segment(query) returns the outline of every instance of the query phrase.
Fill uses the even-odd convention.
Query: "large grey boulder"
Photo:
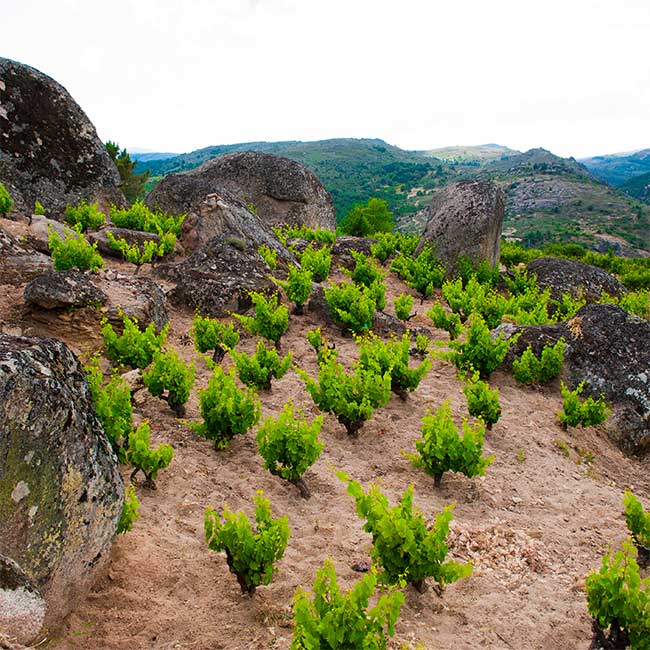
[[[124,198],[119,188],[120,178],[116,168],[87,116],[66,90],[54,80],[34,68],[6,58],[0,58],[0,176],[0,180],[7,188],[14,201],[13,212],[31,215],[36,199],[41,202],[49,215],[56,218],[63,215],[67,203],[76,204],[82,197],[90,202],[99,201],[101,209],[107,213],[110,202],[123,205]]]
[[[184,175],[197,181],[197,189],[201,195],[224,189],[247,205],[252,204],[264,223],[271,225],[286,224],[336,230],[336,215],[330,195],[313,173],[295,161],[265,153],[251,152],[236,152],[218,156]],[[157,201],[162,208],[161,197],[154,193],[147,201],[154,206]]]
[[[566,344],[562,377],[572,391],[584,379],[583,396],[599,397],[602,393],[614,411],[606,426],[610,436],[625,453],[641,455],[650,452],[650,322],[628,313],[616,305],[606,304],[585,305],[570,321],[546,326],[516,326],[508,324],[496,328],[508,338],[520,331],[520,336],[510,349],[505,361],[506,368],[530,345],[538,357],[544,346],[563,338]]]
[[[48,605],[43,623],[51,630],[55,629],[89,589],[109,554],[123,505],[123,485],[116,458],[96,416],[82,366],[66,345],[54,339],[26,338],[0,334],[0,532],[0,553],[16,562]],[[10,636],[13,630],[2,630]]]
[[[456,265],[459,258],[466,257],[476,263],[487,260],[494,269],[498,265],[500,254],[500,242],[504,212],[504,195],[495,183],[471,179],[446,186],[434,195],[429,210],[429,214],[421,242],[416,250],[417,255],[427,243],[432,245],[436,256],[446,267],[448,274],[453,274],[456,270]]]
[[[53,268],[52,260],[47,256],[19,243],[10,233],[0,228],[0,284],[19,285],[32,279]]]
[[[123,259],[122,252],[112,247],[108,238],[107,231],[111,233],[116,240],[124,239],[130,247],[137,243],[141,251],[146,241],[154,241],[157,245],[160,241],[160,237],[154,233],[110,226],[86,234],[87,240],[92,244],[97,244],[97,250],[103,255]]]
[[[24,300],[29,305],[45,309],[64,309],[103,305],[107,300],[107,296],[103,291],[93,284],[90,273],[75,269],[63,271],[49,271],[32,280],[26,287],[24,293]]]
[[[538,285],[542,289],[551,288],[551,298],[561,301],[563,293],[570,293],[574,298],[582,295],[589,303],[598,301],[604,292],[620,298],[626,293],[625,287],[616,278],[600,268],[577,261],[550,257],[533,259],[527,266],[528,273],[536,276]]]

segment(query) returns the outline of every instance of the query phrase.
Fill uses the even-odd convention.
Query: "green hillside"
[[[646,203],[650,203],[650,172],[638,175],[633,177],[618,188],[637,199]]]
[[[646,173],[650,173],[650,149],[646,149],[631,153],[604,155],[579,160],[583,164],[598,178],[612,185],[621,186],[634,177]]]
[[[506,156],[511,156],[519,153],[519,152],[504,146],[495,144],[484,144],[486,145],[466,146],[453,146],[423,151],[421,152],[424,156],[437,158],[444,161],[454,163],[482,163],[500,159]]]

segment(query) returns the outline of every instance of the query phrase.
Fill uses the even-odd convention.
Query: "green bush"
[[[488,430],[498,421],[501,415],[501,407],[499,401],[499,393],[498,389],[490,389],[488,383],[480,380],[478,373],[474,373],[468,380],[463,389],[467,399],[468,411],[472,416],[481,419],[485,424]]]
[[[378,233],[375,235],[376,243],[371,245],[371,253],[379,262],[383,264],[391,257],[395,254],[398,248],[399,240],[397,235],[393,233]]]
[[[457,268],[458,274],[465,285],[471,278],[475,278],[481,285],[488,285],[492,287],[496,287],[500,279],[500,273],[498,268],[494,269],[487,260],[482,260],[477,264],[468,257],[460,257],[457,261]]]
[[[462,333],[463,329],[460,316],[456,313],[452,312],[448,314],[438,300],[433,305],[431,309],[426,312],[426,314],[432,321],[435,327],[447,331],[451,340],[455,339]]]
[[[422,357],[426,356],[428,354],[431,342],[427,336],[423,334],[417,334],[415,342],[415,352]]]
[[[401,252],[391,263],[391,271],[395,272],[410,287],[420,293],[421,301],[433,295],[434,288],[441,288],[445,275],[445,268],[434,256],[433,249],[426,245],[415,259],[411,254]]]
[[[352,282],[344,282],[337,285],[331,285],[324,290],[324,295],[333,318],[346,330],[359,334],[367,331],[371,328],[377,302],[371,297],[369,290]]]
[[[411,310],[413,306],[414,297],[408,294],[401,293],[394,301],[395,316],[402,321],[408,321],[412,317]]]
[[[299,315],[303,315],[303,306],[310,296],[312,289],[312,276],[310,272],[290,265],[288,272],[287,281],[273,279],[275,283],[282,287],[285,291],[289,300],[295,304],[294,314]]]
[[[359,353],[359,362],[362,369],[370,370],[377,369],[380,374],[390,373],[391,381],[391,390],[403,400],[407,398],[408,392],[415,390],[430,368],[432,362],[427,358],[415,368],[409,368],[410,352],[410,337],[406,332],[399,341],[394,338],[386,342],[373,335],[369,335],[360,342]]]
[[[277,266],[277,251],[272,249],[265,244],[263,244],[258,247],[258,252],[263,259],[272,270],[275,270]]]
[[[37,200],[36,199],[33,211],[34,216],[35,215],[43,216],[47,213],[43,205]]]
[[[116,531],[117,534],[124,534],[131,531],[135,522],[139,519],[139,502],[133,484],[131,484],[125,489],[123,509],[119,519]]]
[[[118,227],[154,233],[161,236],[167,233],[172,233],[178,237],[181,233],[181,226],[187,215],[183,214],[172,216],[159,211],[153,212],[147,208],[142,200],[136,200],[134,204],[128,209],[120,209],[113,205],[110,209],[110,217],[113,224]]]
[[[590,397],[582,402],[579,396],[584,389],[584,379],[573,392],[561,381],[561,391],[563,398],[563,410],[557,414],[562,426],[566,429],[569,425],[574,427],[580,425],[584,427],[600,424],[605,421],[609,415],[609,410],[602,396],[597,401]]]
[[[450,341],[451,352],[447,356],[460,370],[471,371],[478,371],[481,377],[485,379],[501,364],[510,346],[514,343],[518,336],[517,334],[506,341],[501,334],[493,340],[489,329],[480,314],[473,314],[470,318],[464,342],[457,340]]]
[[[144,331],[139,330],[137,318],[130,319],[126,314],[121,313],[123,324],[123,334],[118,337],[113,327],[105,318],[102,322],[103,326],[101,330],[108,358],[115,362],[120,364],[142,369],[146,368],[161,349],[166,340],[169,329],[169,322],[157,335],[155,331],[155,323],[150,323]]]
[[[238,353],[233,350],[229,351],[235,363],[239,378],[246,386],[260,390],[270,390],[272,379],[280,379],[286,374],[292,362],[293,356],[291,352],[281,360],[276,349],[268,349],[260,339],[257,346],[255,355],[249,355],[244,352]]]
[[[629,645],[632,650],[650,650],[650,578],[641,580],[633,546],[626,542],[623,546],[623,550],[616,553],[613,558],[609,552],[603,557],[600,571],[590,573],[585,582],[588,612],[600,628],[595,635],[600,647],[611,647],[624,648]]]
[[[310,498],[310,493],[302,476],[309,469],[322,453],[323,445],[318,438],[323,422],[323,416],[316,417],[311,424],[308,423],[304,411],[294,411],[293,405],[290,400],[285,405],[282,411],[277,418],[271,417],[266,418],[258,428],[257,441],[259,452],[265,462],[265,468],[272,473],[292,483],[298,487],[303,498]]]
[[[471,276],[464,288],[462,279],[458,278],[444,282],[442,286],[442,295],[449,305],[452,311],[460,316],[461,321],[465,321],[471,314],[479,313],[486,322],[489,328],[493,329],[500,325],[503,317],[509,306],[509,301],[491,287],[480,283],[475,276]]]
[[[314,330],[308,330],[306,334],[306,338],[317,354],[317,360],[319,365],[324,361],[326,361],[328,354],[335,349],[335,344],[330,344],[322,335],[320,326]]]
[[[254,393],[236,387],[233,368],[228,375],[224,373],[220,366],[215,366],[207,388],[199,391],[199,407],[203,422],[191,424],[190,428],[201,436],[213,441],[217,450],[227,448],[234,435],[243,434],[258,422],[260,414],[260,404]]]
[[[364,421],[370,419],[374,410],[386,404],[390,398],[391,384],[390,373],[381,374],[378,367],[365,368],[357,363],[351,373],[346,373],[342,365],[338,363],[335,351],[326,350],[319,366],[319,378],[317,382],[306,374],[302,369],[296,368],[296,370],[305,383],[307,390],[320,410],[334,414],[350,436],[356,437]]]
[[[273,341],[278,349],[280,348],[280,340],[282,336],[288,328],[288,309],[282,305],[277,294],[268,299],[262,294],[255,292],[250,292],[250,296],[254,306],[255,316],[253,317],[237,314],[231,314],[241,322],[243,327],[252,334],[261,336],[269,340]]]
[[[300,263],[302,270],[310,273],[314,282],[320,283],[327,279],[331,268],[331,252],[329,246],[323,246],[319,248],[315,248],[310,243],[300,256]]]
[[[60,271],[75,268],[96,272],[104,266],[104,261],[98,252],[96,243],[90,245],[80,231],[71,232],[65,231],[63,241],[56,231],[50,228],[48,243],[55,270]]]
[[[385,583],[396,585],[403,581],[413,584],[421,593],[426,589],[425,579],[432,576],[440,588],[472,574],[472,564],[461,564],[450,560],[445,562],[448,551],[446,540],[452,518],[453,505],[447,507],[437,515],[433,526],[428,528],[420,511],[413,511],[413,484],[406,490],[399,505],[391,508],[387,498],[376,485],[372,485],[366,493],[358,482],[350,480],[344,473],[338,473],[339,478],[348,483],[348,493],[355,499],[358,516],[367,519],[363,529],[372,535],[373,542],[372,559],[383,571],[380,577]]]
[[[11,211],[13,205],[13,201],[11,198],[9,193],[4,185],[0,181],[0,215],[4,216]]]
[[[343,271],[350,277],[354,283],[362,285],[368,288],[377,282],[383,282],[386,274],[380,270],[372,259],[367,257],[361,252],[350,250],[351,254],[355,262],[355,265],[352,271]]]
[[[74,228],[77,227],[82,233],[90,228],[94,229],[98,228],[104,224],[106,218],[104,214],[99,211],[98,203],[89,204],[84,200],[82,200],[75,206],[66,205],[66,211],[65,222]]]
[[[226,505],[221,516],[211,507],[206,508],[204,525],[207,545],[211,551],[218,552],[225,551],[230,571],[236,576],[242,592],[253,595],[257,586],[269,584],[277,572],[276,563],[284,554],[290,534],[287,517],[273,519],[269,502],[259,490],[254,498],[255,506],[255,532],[252,528],[250,521],[244,512],[233,513]]]
[[[319,228],[311,229],[304,225],[298,226],[290,226],[286,225],[279,228],[274,228],[275,233],[286,247],[288,239],[304,239],[310,241],[316,241],[329,244],[333,244],[336,239],[336,232]]]
[[[123,238],[116,238],[110,230],[106,230],[107,238],[111,247],[115,250],[122,253],[123,258],[127,261],[139,267],[146,263],[152,263],[158,258],[173,251],[176,243],[176,236],[172,233],[167,233],[161,236],[159,243],[153,240],[148,240],[143,242],[142,247],[136,242],[131,245]]]
[[[348,649],[387,650],[387,638],[394,635],[394,628],[404,600],[403,594],[394,588],[381,596],[373,607],[369,609],[369,602],[374,593],[377,581],[376,575],[372,573],[365,575],[348,593],[342,593],[338,585],[333,564],[326,560],[322,569],[318,570],[313,584],[314,598],[310,601],[309,594],[299,589],[294,597],[294,624],[291,650]]]
[[[153,397],[163,396],[166,391],[164,398],[172,409],[181,417],[184,415],[184,405],[188,400],[194,381],[195,374],[193,365],[187,365],[174,350],[169,352],[156,354],[150,368],[142,374],[143,382]]]
[[[173,446],[166,444],[161,444],[155,449],[151,449],[150,442],[150,424],[145,420],[137,429],[129,434],[126,447],[124,451],[124,461],[134,468],[130,478],[132,483],[140,470],[145,474],[145,485],[155,490],[155,481],[160,470],[168,467],[173,458]]]
[[[636,544],[650,550],[650,512],[645,512],[641,503],[635,495],[630,490],[626,490],[623,502],[625,510],[625,518],[627,526]]]
[[[532,346],[529,345],[519,359],[515,359],[512,365],[514,378],[521,384],[546,383],[559,375],[561,371],[563,362],[565,346],[564,339],[559,339],[555,345],[546,344],[543,349],[539,360],[532,350]]]
[[[451,471],[461,473],[470,478],[477,475],[484,475],[486,468],[495,460],[493,456],[482,458],[485,425],[481,422],[471,427],[465,419],[462,425],[463,435],[461,436],[453,420],[448,400],[432,415],[428,410],[422,421],[422,439],[415,442],[417,453],[407,455],[414,467],[424,469],[426,473],[434,477],[435,486],[439,488],[444,472]]]
[[[192,334],[195,344],[196,350],[203,354],[213,349],[213,362],[219,363],[227,351],[234,349],[239,341],[240,336],[232,324],[220,323],[218,320],[207,317],[203,317],[197,312],[194,317],[193,321]]]
[[[392,213],[388,208],[388,204],[385,200],[374,198],[369,198],[366,204],[358,204],[353,207],[342,221],[340,225],[340,230],[342,234],[351,235],[361,237],[368,237],[380,232],[391,232],[395,226]]]

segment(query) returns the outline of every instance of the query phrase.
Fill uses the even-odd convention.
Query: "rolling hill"
[[[586,166],[596,177],[612,185],[621,186],[634,177],[646,173],[650,173],[650,149],[645,149],[634,152],[604,155],[581,159],[580,162]]]

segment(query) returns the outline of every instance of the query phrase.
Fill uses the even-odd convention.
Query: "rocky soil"
[[[375,480],[395,504],[408,485],[415,484],[415,503],[429,522],[447,504],[456,503],[450,543],[453,558],[473,562],[474,575],[447,587],[441,597],[432,589],[421,595],[409,587],[390,649],[415,648],[419,642],[426,650],[491,649],[587,650],[592,631],[585,604],[584,579],[610,545],[616,549],[627,536],[621,505],[624,488],[632,488],[646,505],[650,504],[650,456],[638,461],[622,455],[600,427],[562,431],[555,418],[561,404],[558,384],[539,389],[521,388],[506,372],[493,373],[490,384],[500,390],[503,416],[486,437],[486,454],[496,455],[484,478],[445,475],[441,488],[434,489],[433,478],[413,468],[402,453],[413,451],[423,415],[449,398],[457,423],[467,416],[466,401],[453,366],[436,359],[419,389],[404,402],[395,397],[363,427],[358,440],[350,439],[334,417],[326,415],[321,436],[326,450],[305,477],[313,497],[302,500],[295,487],[266,472],[256,447],[255,430],[235,438],[228,450],[219,452],[176,419],[166,403],[142,391],[135,394],[136,420],[150,419],[154,441],[174,444],[175,456],[171,466],[159,474],[156,492],[137,485],[142,513],[132,532],[116,539],[106,572],[60,632],[44,638],[40,648],[63,650],[209,650],[288,649],[291,641],[291,604],[297,586],[309,590],[316,571],[327,557],[333,560],[341,586],[348,588],[361,576],[351,566],[369,558],[370,539],[334,469],[343,470],[365,485]],[[203,514],[207,505],[251,512],[254,491],[263,490],[277,516],[288,516],[292,534],[276,579],[250,598],[242,595],[223,555],[209,552],[204,541]],[[58,336],[80,355],[101,347],[99,330],[83,322],[85,311],[63,313],[60,318],[35,318],[23,304],[22,286],[0,286],[0,329],[13,334]],[[168,344],[196,366],[196,383],[186,410],[189,421],[199,417],[197,389],[206,386],[210,372],[188,336],[193,312],[168,306],[171,328]],[[289,398],[315,416],[317,411],[297,374],[291,371],[261,396],[263,416],[278,413]],[[281,347],[294,353],[294,362],[315,376],[316,359],[304,336],[307,330],[320,324],[310,312],[292,317]],[[345,363],[354,360],[355,344],[334,329],[326,329]],[[393,313],[392,298],[409,289],[391,274],[388,279],[388,312]],[[424,313],[432,303],[418,301],[413,326],[430,327]],[[131,274],[133,266],[107,259],[109,269]],[[257,340],[244,335],[239,348],[251,353]],[[447,333],[432,329],[434,339],[446,341]],[[23,224],[12,223],[15,236],[20,237]]]

